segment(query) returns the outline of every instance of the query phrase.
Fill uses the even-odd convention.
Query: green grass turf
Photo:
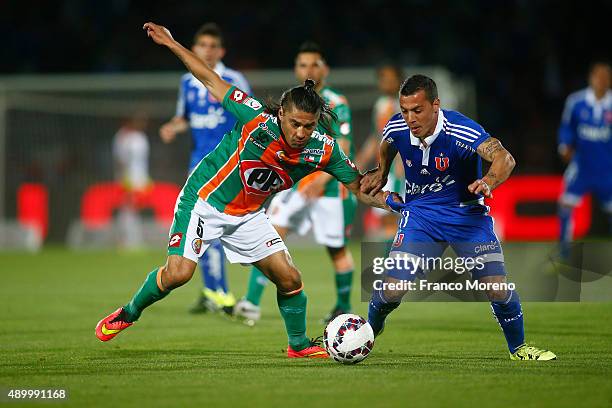
[[[72,253],[62,249],[48,249],[39,254],[0,254],[0,303],[2,312],[0,335],[0,388],[63,388],[69,391],[69,406],[270,406],[274,405],[329,406],[330,402],[347,406],[436,406],[591,407],[612,405],[612,305],[608,303],[524,303],[528,340],[558,352],[558,362],[510,362],[503,337],[486,303],[406,303],[390,317],[385,334],[377,341],[371,357],[356,366],[343,366],[330,360],[297,361],[285,359],[286,336],[276,305],[274,289],[269,285],[263,300],[264,319],[254,328],[214,315],[193,316],[186,313],[200,285],[200,276],[144,312],[141,321],[109,343],[100,343],[93,335],[97,321],[127,301],[151,269],[164,260],[163,251],[134,254],[111,252]],[[330,264],[321,248],[292,250],[295,263],[302,269],[309,299],[309,336],[318,336],[324,327],[317,321],[333,305],[334,293]],[[249,269],[234,265],[230,269],[231,286],[238,296],[244,293]],[[368,304],[356,303],[356,313],[366,316]],[[353,299],[358,299],[358,284]]]

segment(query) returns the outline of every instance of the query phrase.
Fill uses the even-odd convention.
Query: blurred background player
[[[121,127],[114,136],[113,143],[113,153],[116,169],[116,175],[126,192],[126,199],[118,214],[121,240],[120,244],[123,249],[137,249],[143,246],[143,226],[138,207],[138,196],[146,191],[151,184],[149,173],[149,154],[150,148],[147,136],[144,132],[149,121],[143,113],[138,113],[125,120]]]
[[[191,130],[192,146],[189,168],[189,174],[199,162],[218,145],[224,135],[232,129],[237,119],[230,113],[224,110],[222,106],[192,74],[187,72],[181,79],[176,113],[174,117],[160,128],[160,136],[166,144],[174,140],[177,134]],[[226,276],[225,258],[220,241],[214,241],[199,261],[204,287],[190,312],[196,313],[221,310],[231,315],[236,298],[229,292]],[[194,36],[192,51],[226,81],[251,94],[251,89],[245,78],[240,72],[227,68],[221,61],[226,52],[220,27],[213,23],[207,23],[200,27]]]
[[[560,256],[566,260],[570,254],[570,243],[573,237],[572,212],[584,194],[591,192],[595,194],[604,210],[608,215],[610,228],[612,229],[612,142],[611,138],[612,114],[611,67],[609,63],[597,62],[592,64],[589,73],[589,87],[572,94],[567,98],[558,135],[558,151],[564,163],[568,164],[564,176],[564,190],[559,202],[560,234]]]
[[[392,64],[385,64],[378,67],[377,72],[377,82],[380,95],[373,106],[372,117],[372,129],[369,137],[356,157],[356,163],[359,169],[369,168],[372,162],[376,163],[379,146],[384,128],[391,117],[400,111],[398,95],[403,77],[402,69],[398,65]],[[395,235],[398,218],[396,214],[377,208],[368,208],[365,217],[364,227],[367,235],[374,239],[381,239],[390,243]],[[395,191],[402,195],[404,191],[404,176],[401,157],[394,160],[385,189]]]
[[[352,226],[357,204],[355,197],[333,177],[323,172],[315,172],[302,180],[293,187],[274,196],[268,210],[268,216],[281,237],[285,239],[289,232],[296,232],[302,236],[312,228],[316,242],[326,247],[334,268],[336,295],[336,303],[328,315],[324,317],[324,321],[328,321],[341,314],[351,312],[350,294],[352,285],[354,265],[352,255],[346,246]],[[339,119],[332,126],[332,131],[339,145],[351,160],[355,157],[352,136],[351,112],[345,96],[326,85],[326,79],[329,74],[329,69],[321,49],[316,43],[306,42],[300,47],[295,60],[294,72],[297,80],[302,83],[307,79],[313,79],[316,84],[315,88]],[[253,267],[250,274],[247,295],[236,304],[235,314],[246,319],[248,323],[253,323],[259,319],[261,314],[259,304],[267,280],[257,268]],[[305,158],[313,161],[318,160],[323,152],[313,151]]]

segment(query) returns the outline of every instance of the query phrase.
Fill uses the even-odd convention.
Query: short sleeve
[[[231,113],[236,117],[237,121],[243,124],[247,123],[264,111],[263,104],[240,89],[234,86],[232,86],[225,95],[223,99],[222,105],[224,109]]]
[[[391,117],[391,118],[384,127],[382,133],[382,140],[391,145],[397,148],[395,141],[395,136],[400,133],[406,131],[410,131],[406,123],[401,115],[398,114]]]
[[[176,111],[175,115],[176,117],[180,117],[187,118],[188,114],[186,107],[185,89],[184,82],[181,82],[179,88],[177,100]]]
[[[323,170],[327,173],[335,177],[339,181],[344,184],[349,184],[355,180],[358,176],[359,172],[354,164],[339,147],[339,146],[336,142],[333,147],[330,159]]]

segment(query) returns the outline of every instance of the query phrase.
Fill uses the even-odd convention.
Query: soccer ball
[[[369,323],[359,315],[351,314],[343,314],[338,316],[329,323],[324,331],[324,345],[329,355],[336,361],[345,364],[355,364],[365,359],[372,350],[374,343],[374,335],[373,330]]]

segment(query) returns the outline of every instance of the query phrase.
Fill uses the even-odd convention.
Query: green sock
[[[143,310],[155,302],[164,298],[170,291],[161,292],[157,284],[157,276],[158,268],[157,268],[148,274],[143,284],[128,304],[124,306],[124,310],[127,315],[127,320],[131,322],[136,321],[140,316]]]
[[[255,305],[259,305],[260,303],[263,292],[268,282],[268,278],[257,268],[253,266],[250,273],[247,293],[245,298],[250,302]]]
[[[306,313],[307,297],[303,290],[299,294],[292,296],[285,296],[277,293],[277,301],[281,315],[284,320],[288,337],[289,344],[294,350],[299,351],[304,349],[310,345],[310,341],[306,335]]]
[[[351,270],[346,272],[340,273],[336,272],[335,277],[337,296],[337,302],[336,307],[345,311],[351,310],[350,297],[353,278],[353,271]]]

